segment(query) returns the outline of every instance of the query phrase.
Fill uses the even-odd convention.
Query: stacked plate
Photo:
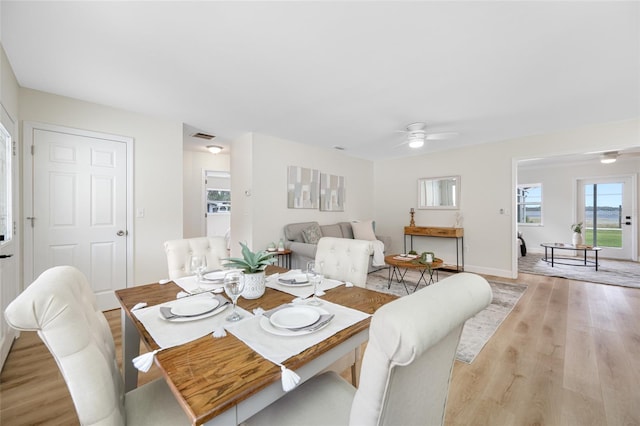
[[[194,321],[212,316],[224,310],[226,304],[221,304],[220,300],[216,298],[187,297],[177,301],[170,306],[160,307],[159,311],[162,319],[177,322]]]
[[[287,336],[293,336],[309,334],[319,330],[327,326],[333,317],[333,315],[323,309],[305,305],[298,306],[294,305],[289,305],[267,312],[260,320],[260,324],[263,329],[268,332],[276,335]]]

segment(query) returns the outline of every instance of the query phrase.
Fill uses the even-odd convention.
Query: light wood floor
[[[446,426],[461,425],[640,425],[640,289],[634,289],[532,275],[521,274],[516,282],[528,283],[529,287],[519,302],[472,364],[455,363],[446,415]],[[69,394],[53,360],[35,333],[23,333],[13,346],[0,377],[0,425],[74,425],[77,421]],[[120,322],[118,310],[107,313],[120,354]],[[144,382],[160,376],[155,367],[148,373],[140,375],[140,381]]]

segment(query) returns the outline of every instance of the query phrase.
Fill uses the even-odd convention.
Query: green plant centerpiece
[[[246,244],[240,242],[242,249],[242,258],[226,258],[221,260],[226,261],[223,266],[230,268],[234,268],[241,269],[244,273],[244,288],[242,296],[247,299],[255,299],[261,297],[265,291],[265,272],[266,267],[274,263],[275,259],[276,253],[262,250],[254,252],[251,251]]]
[[[583,222],[579,222],[571,225],[571,229],[573,232],[572,242],[574,246],[583,245],[584,241],[582,234],[583,226]]]

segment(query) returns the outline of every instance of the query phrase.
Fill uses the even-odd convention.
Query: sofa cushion
[[[351,225],[353,230],[354,238],[361,240],[375,241],[376,239],[375,233],[374,233],[372,220],[368,220],[366,221],[354,221]]]
[[[303,222],[301,223],[295,223],[289,224],[284,227],[284,231],[285,237],[288,241],[294,241],[302,243],[304,242],[302,234],[302,230],[314,224],[318,225],[318,222]]]
[[[324,225],[320,226],[322,235],[324,237],[328,237],[343,238],[344,236],[341,227],[337,224],[334,224],[330,225]]]
[[[317,244],[320,239],[323,235],[319,225],[315,223],[302,230],[302,237],[304,242],[310,244]]]
[[[352,227],[350,223],[348,222],[340,222],[336,225],[339,225],[341,229],[343,238],[348,238],[353,239],[354,237]]]

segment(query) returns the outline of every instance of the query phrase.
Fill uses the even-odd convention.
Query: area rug
[[[542,254],[536,253],[529,253],[525,256],[520,256],[518,262],[518,272],[540,275],[565,278],[567,279],[614,285],[636,288],[640,288],[640,263],[629,261],[606,259],[598,259],[599,266],[596,272],[594,267],[577,266],[554,264],[553,268],[546,262],[541,260]]]
[[[527,288],[526,284],[512,284],[489,281],[493,292],[493,299],[490,305],[465,323],[456,356],[457,360],[470,364],[492,336],[500,325],[509,314]],[[394,281],[388,289],[388,270],[385,269],[369,274],[367,280],[366,287],[370,289],[399,296],[406,296],[407,292],[403,285]],[[410,283],[416,283],[419,276],[417,271],[408,270],[405,279]],[[438,277],[440,281],[452,274],[439,270]],[[408,285],[411,294],[416,284]],[[422,284],[418,287],[418,291],[426,286]]]

